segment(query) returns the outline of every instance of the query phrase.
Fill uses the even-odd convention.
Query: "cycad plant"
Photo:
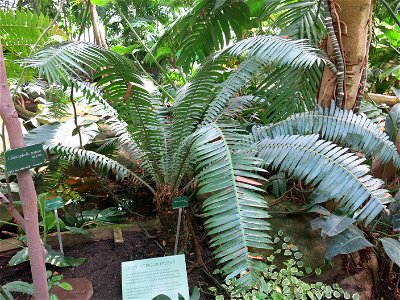
[[[259,260],[258,250],[271,248],[267,204],[263,197],[262,181],[267,168],[279,168],[315,186],[321,202],[334,198],[352,224],[356,220],[368,223],[379,214],[385,204],[391,200],[381,186],[382,182],[367,175],[369,168],[352,152],[320,138],[330,139],[365,152],[371,156],[379,155],[385,160],[392,158],[397,164],[399,159],[392,143],[365,118],[334,108],[296,115],[284,122],[266,127],[254,127],[251,133],[232,117],[241,109],[255,105],[263,100],[255,96],[237,97],[237,93],[244,94],[249,83],[266,69],[290,68],[294,70],[306,70],[324,63],[335,69],[321,53],[304,42],[271,36],[258,36],[237,42],[205,60],[191,79],[173,95],[163,95],[151,79],[140,74],[139,67],[127,59],[112,52],[84,43],[65,43],[53,46],[39,52],[25,62],[26,67],[35,67],[48,81],[83,92],[82,101],[87,104],[91,113],[99,116],[113,130],[120,144],[129,154],[138,169],[129,169],[107,157],[80,147],[72,147],[47,139],[45,145],[50,153],[70,157],[80,164],[116,173],[117,178],[130,177],[143,184],[153,193],[158,215],[163,226],[171,229],[175,227],[171,213],[171,198],[195,192],[205,196],[201,204],[206,219],[205,224],[215,256],[224,274],[230,277],[242,275],[238,282],[244,286],[253,286],[266,263]],[[225,73],[233,58],[241,61],[224,81]],[[335,224],[336,234],[345,231],[346,226],[340,231]],[[85,128],[79,125],[80,134],[84,134]]]

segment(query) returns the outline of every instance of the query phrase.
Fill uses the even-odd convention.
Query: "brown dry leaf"
[[[237,181],[253,185],[257,186],[261,186],[262,184],[257,181],[244,177],[240,176],[236,176],[236,181]]]

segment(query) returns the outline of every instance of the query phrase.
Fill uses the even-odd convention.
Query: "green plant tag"
[[[46,210],[49,211],[50,211],[63,207],[63,199],[61,197],[57,197],[46,201],[45,204]]]
[[[8,174],[14,174],[20,171],[26,170],[34,167],[44,165],[46,160],[46,155],[42,144],[38,144],[29,146],[15,149],[11,150],[5,152],[5,163]]]
[[[132,300],[136,299],[140,300],[147,299],[152,299],[157,296],[162,294],[174,300],[178,300],[179,294],[183,296],[183,298],[189,300],[189,291],[185,259],[185,255],[174,255],[176,256],[159,257],[155,258],[131,261],[126,262],[122,262],[121,266],[122,270],[122,294],[124,300]]]
[[[188,207],[188,205],[189,197],[185,196],[181,196],[183,197],[176,197],[172,199],[172,208],[174,209]]]

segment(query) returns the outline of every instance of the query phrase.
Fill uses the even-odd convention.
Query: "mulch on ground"
[[[155,242],[153,238],[146,237],[143,233],[137,232],[124,232],[124,243],[115,245],[113,240],[108,240],[78,245],[65,249],[65,255],[75,257],[85,257],[86,261],[83,265],[73,268],[58,268],[47,264],[47,269],[61,274],[66,278],[86,278],[92,281],[94,291],[93,300],[115,300],[122,299],[121,282],[121,262],[142,259],[164,256],[171,253],[167,250],[162,250]],[[13,254],[0,254],[0,285],[17,280],[32,282],[29,263],[27,262],[14,267],[9,267],[7,264]],[[209,294],[207,294],[207,287],[212,286],[204,272],[195,267],[188,275],[189,287],[191,291],[194,286],[201,287],[201,299],[215,299]],[[186,264],[188,269],[191,269],[192,263],[195,259],[190,252],[186,256]],[[15,299],[27,299],[23,296],[19,296]],[[163,242],[158,238],[160,244]]]

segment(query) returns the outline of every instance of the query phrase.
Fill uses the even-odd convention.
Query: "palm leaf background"
[[[331,106],[324,109],[319,105],[315,111],[296,114],[285,120],[270,126],[264,127],[254,128],[253,132],[257,140],[267,137],[275,138],[282,135],[299,134],[303,135],[312,134],[319,134],[321,138],[343,145],[364,153],[369,157],[377,156],[385,163],[392,159],[396,168],[400,168],[400,157],[394,144],[390,140],[388,136],[370,120],[364,116],[355,114],[349,110],[338,109],[333,101]]]
[[[273,139],[267,138],[260,141],[257,145],[259,152],[258,157],[264,159],[267,165],[275,169],[286,172],[300,179],[313,186],[318,186],[317,191],[326,195],[326,200],[331,199],[335,199],[339,207],[345,211],[351,217],[360,221],[364,221],[367,225],[381,212],[385,204],[393,201],[387,190],[381,188],[384,182],[369,175],[369,167],[362,164],[363,160],[353,153],[348,152],[348,149],[340,147],[330,142],[320,140],[318,135],[303,136],[293,135],[288,136],[282,135]]]
[[[232,30],[239,41],[249,21],[249,9],[245,1],[239,0],[240,1],[227,0],[223,1],[207,0],[199,0],[191,10],[174,22],[159,41],[155,51],[160,53],[167,48],[174,52],[172,56],[177,56],[177,65],[182,67],[186,72],[195,61],[202,61],[212,53],[226,46],[233,39]]]

